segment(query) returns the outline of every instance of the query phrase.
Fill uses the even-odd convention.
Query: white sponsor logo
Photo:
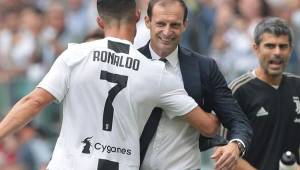
[[[294,123],[300,123],[300,118],[295,118]]]
[[[258,117],[263,116],[267,116],[269,114],[262,106],[258,111],[256,115]]]
[[[293,96],[293,100],[296,105],[295,113],[296,112],[298,114],[300,114],[300,104],[299,97],[297,96]]]

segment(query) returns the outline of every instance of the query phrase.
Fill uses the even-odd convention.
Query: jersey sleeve
[[[175,75],[169,72],[165,69],[160,82],[160,89],[159,102],[158,106],[162,108],[170,119],[174,118],[176,116],[181,116],[186,114],[198,106],[194,99],[190,97],[184,89],[183,82]]]
[[[69,66],[65,63],[64,58],[65,56],[69,55],[69,51],[67,50],[61,54],[56,60],[52,66],[50,70],[43,79],[38,85],[37,87],[45,89],[47,91],[55,97],[58,102],[61,102],[63,99],[68,90],[69,86],[69,82],[70,70]]]

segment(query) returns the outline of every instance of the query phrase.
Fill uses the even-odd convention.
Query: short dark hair
[[[99,16],[103,17],[104,19],[108,17],[109,18],[113,18],[119,20],[132,20],[135,14],[136,7],[136,3],[135,0],[97,0],[97,8]]]
[[[168,3],[170,3],[179,2],[182,7],[184,11],[184,16],[183,21],[186,21],[187,20],[188,10],[186,4],[183,0],[149,0],[147,11],[147,14],[150,19],[151,19],[154,5],[159,2],[162,2],[162,5],[164,5]]]
[[[268,17],[259,22],[255,29],[254,34],[254,40],[257,45],[259,45],[261,42],[262,34],[267,33],[269,33],[277,36],[286,35],[288,36],[289,41],[290,45],[293,45],[293,34],[291,29],[287,23],[283,20],[277,17]]]

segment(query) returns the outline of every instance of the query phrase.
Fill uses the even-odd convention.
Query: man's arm
[[[240,139],[247,149],[249,147],[253,132],[248,119],[246,115],[242,110],[238,103],[233,96],[231,91],[227,85],[227,82],[214,61],[210,65],[209,83],[211,82],[212,91],[213,95],[212,103],[212,108],[215,112],[220,121],[225,128],[228,129],[227,135],[227,139],[229,140]]]
[[[216,169],[232,169],[236,164],[241,152],[237,143],[232,141],[237,141],[241,142],[243,146],[247,148],[249,146],[252,135],[252,129],[246,116],[234,98],[231,91],[228,87],[225,79],[216,64],[212,59],[207,67],[205,71],[209,71],[208,76],[208,82],[210,90],[208,95],[212,96],[208,104],[211,108],[211,109],[215,111],[217,116],[224,127],[228,128],[228,139],[230,142],[226,145],[217,148],[211,158],[215,159],[215,163]],[[208,99],[210,97],[204,96]]]
[[[184,88],[183,84],[179,77],[170,72],[164,68],[160,84],[160,88],[159,95],[157,101],[158,105],[156,105],[166,111],[167,114],[170,119],[174,118],[176,116],[182,116],[195,128],[202,134],[206,136],[214,136],[218,131],[220,127],[220,124],[216,116],[206,112],[201,108],[198,105],[192,97],[188,95]]]
[[[16,131],[21,128],[34,118],[45,106],[54,100],[54,98],[50,93],[45,90],[41,88],[36,88],[36,89],[16,103],[1,122],[0,125],[0,139],[1,139],[10,134]]]
[[[212,114],[206,112],[199,107],[196,107],[190,112],[184,115],[184,118],[195,128],[203,135],[209,137],[216,135],[218,132],[220,127],[220,123],[216,116]]]

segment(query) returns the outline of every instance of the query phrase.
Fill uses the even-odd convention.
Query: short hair
[[[169,3],[179,2],[182,7],[184,11],[184,16],[183,21],[186,21],[187,20],[188,10],[186,3],[182,0],[149,0],[147,11],[147,14],[150,19],[151,19],[154,5],[160,2],[163,4],[161,5],[167,5]]]
[[[135,0],[97,0],[97,8],[99,16],[103,17],[104,19],[111,18],[119,20],[132,20],[135,14],[136,7],[136,3]]]
[[[258,45],[261,43],[262,39],[262,34],[267,33],[269,33],[277,36],[286,35],[288,36],[289,41],[290,45],[293,45],[293,34],[291,29],[287,23],[283,20],[277,17],[268,17],[259,22],[254,31],[254,40],[257,45]]]

